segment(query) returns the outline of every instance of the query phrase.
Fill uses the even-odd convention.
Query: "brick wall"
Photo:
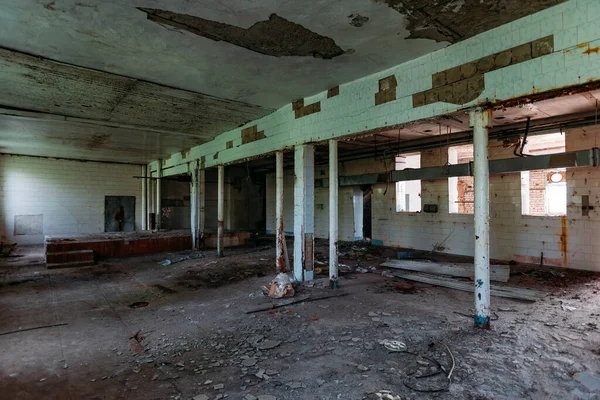
[[[0,155],[0,233],[8,242],[16,242],[23,245],[43,243],[43,235],[96,233],[104,231],[104,208],[105,196],[136,196],[136,230],[141,228],[141,180],[132,177],[141,175],[141,167],[136,165],[113,164],[49,159],[31,157]],[[14,222],[17,215],[43,215],[43,234],[14,235]]]

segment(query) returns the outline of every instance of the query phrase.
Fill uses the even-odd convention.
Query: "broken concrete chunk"
[[[195,396],[194,395],[193,400],[208,400],[210,399],[209,396],[208,396],[204,394],[200,394],[200,395]]]
[[[220,390],[224,388],[224,384],[220,383],[222,384],[216,384],[212,387],[216,390]]]
[[[600,377],[597,376],[587,371],[585,371],[574,374],[574,379],[584,385],[587,389],[591,391],[595,391],[600,390]]]

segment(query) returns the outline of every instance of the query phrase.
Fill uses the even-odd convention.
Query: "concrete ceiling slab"
[[[348,0],[276,1],[272,0],[162,0],[5,0],[0,12],[0,106],[125,125],[172,132],[158,134],[173,151],[180,151],[208,140],[217,134],[264,115],[290,102],[421,56],[464,38],[558,3],[563,0],[533,0],[524,4],[516,0],[441,0],[405,1],[403,9],[396,1]],[[6,149],[24,149],[28,137],[32,151],[39,154],[44,149],[55,155],[64,152],[44,133],[57,127],[43,119],[16,130],[15,125],[0,127],[0,136]],[[82,132],[82,137],[60,138],[73,146],[73,156],[101,160],[114,158],[118,154],[139,161],[165,152],[150,145],[117,148],[118,141],[91,149],[83,144],[96,133]],[[454,18],[458,21],[478,22],[468,31],[439,37],[415,34],[415,30],[444,32]],[[173,23],[159,19],[173,15],[161,13],[158,20],[139,8],[175,13],[179,19]],[[120,131],[104,127],[115,134],[132,135],[131,140],[138,139],[140,130]],[[179,132],[191,135],[177,145]],[[190,20],[197,29],[187,29]],[[20,132],[23,138],[15,138],[15,132]]]

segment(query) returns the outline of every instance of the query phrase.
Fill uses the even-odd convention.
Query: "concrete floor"
[[[551,272],[518,274],[509,283],[546,290],[552,294],[538,303],[526,303],[492,297],[493,309],[497,318],[490,331],[474,330],[468,314],[472,313],[472,294],[418,283],[410,294],[397,291],[396,281],[376,273],[350,273],[340,278],[341,289],[347,296],[300,304],[248,315],[245,311],[273,303],[262,295],[260,287],[272,279],[274,249],[238,249],[228,251],[227,257],[218,260],[210,250],[203,257],[163,266],[157,262],[189,253],[165,254],[125,260],[111,260],[94,267],[48,271],[39,264],[39,253],[0,263],[0,394],[9,399],[188,399],[204,394],[197,399],[377,399],[379,390],[389,390],[403,399],[551,399],[600,399],[600,335],[598,328],[600,282],[596,276],[583,277],[570,273],[561,276]],[[423,389],[443,388],[447,382],[442,374],[416,380],[413,376],[437,369],[436,361],[450,369],[450,355],[441,342],[448,345],[457,363],[448,390],[437,393],[419,393],[404,384]],[[310,287],[302,284],[296,297],[330,293],[323,278]],[[410,353],[390,353],[379,343],[387,338],[405,341]],[[386,257],[384,253],[362,257],[362,265],[376,265]],[[68,325],[7,334],[5,332],[59,323]],[[356,254],[341,259],[341,263],[356,264]],[[149,302],[144,308],[130,308],[135,302]],[[327,248],[317,245],[317,253],[327,254]]]

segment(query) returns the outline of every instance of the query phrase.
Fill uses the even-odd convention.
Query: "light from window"
[[[461,214],[473,214],[474,210],[474,177],[470,176],[461,176],[448,178],[449,197],[449,212]],[[473,159],[473,144],[454,146],[448,148],[448,163],[452,165],[470,163]]]
[[[421,200],[421,180],[414,180],[412,181],[404,181],[396,182],[396,212],[420,212],[422,207]],[[420,153],[414,153],[410,154],[403,154],[396,156],[395,170],[414,169],[420,168],[420,161],[421,157]]]
[[[567,193],[566,168],[558,169],[526,171],[521,172],[521,207],[523,215],[542,216],[561,216],[566,215],[567,209]],[[565,138],[563,134],[559,133],[539,135],[528,138],[525,146],[524,153],[531,155],[539,155],[560,153],[565,151]]]

